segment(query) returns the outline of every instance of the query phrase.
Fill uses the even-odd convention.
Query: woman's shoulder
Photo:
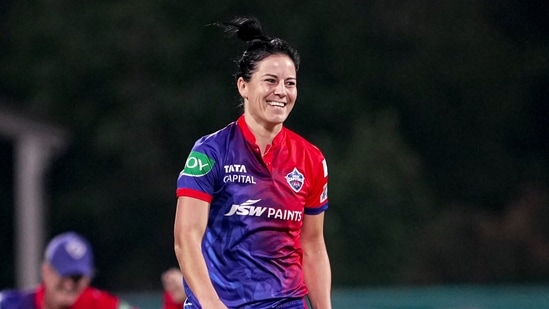
[[[235,122],[231,122],[224,127],[212,133],[207,134],[200,137],[194,144],[194,148],[212,147],[216,147],[229,141],[232,136],[234,136],[234,132],[236,128]]]
[[[224,127],[214,132],[204,135],[197,140],[197,143],[200,142],[202,143],[210,141],[217,141],[221,139],[225,139],[235,130],[236,124],[235,122],[231,122]]]
[[[319,147],[318,147],[306,138],[292,130],[287,128],[285,128],[286,132],[286,143],[288,143],[292,144],[296,147],[298,147],[308,152],[313,152],[317,153],[322,154],[322,152]]]

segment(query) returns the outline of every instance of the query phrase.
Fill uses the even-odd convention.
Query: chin
[[[287,119],[287,115],[275,115],[277,116],[273,116],[268,120],[273,124],[282,124]]]

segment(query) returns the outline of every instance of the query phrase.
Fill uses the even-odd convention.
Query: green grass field
[[[365,288],[341,289],[335,288],[333,292],[333,309],[340,309],[542,309],[549,308],[549,286],[437,286],[433,287]],[[137,293],[123,294],[124,298],[141,309],[161,309],[161,294],[154,292],[148,293]]]

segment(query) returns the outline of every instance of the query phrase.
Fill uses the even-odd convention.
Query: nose
[[[275,94],[282,97],[286,95],[286,88],[284,82],[283,83],[282,81],[278,83],[275,88],[274,93]]]

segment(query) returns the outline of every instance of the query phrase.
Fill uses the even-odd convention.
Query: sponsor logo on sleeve
[[[305,179],[304,175],[297,170],[297,168],[294,168],[292,172],[286,175],[286,179],[291,188],[296,192],[300,191],[304,183]]]
[[[326,184],[324,184],[322,193],[320,197],[320,203],[322,203],[327,200],[328,196],[328,185]]]
[[[204,154],[196,151],[192,151],[187,159],[185,166],[181,174],[182,175],[196,177],[200,177],[205,175],[211,171],[215,163],[215,161]]]

